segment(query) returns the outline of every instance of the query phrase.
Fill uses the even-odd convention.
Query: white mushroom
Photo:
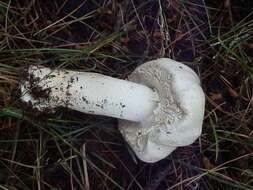
[[[204,113],[205,99],[204,94],[201,87],[199,78],[193,70],[187,66],[183,64],[167,58],[163,58],[145,63],[138,67],[129,77],[129,81],[114,78],[96,73],[86,72],[78,72],[59,69],[52,70],[41,66],[33,66],[29,67],[27,80],[21,84],[22,100],[31,103],[33,107],[41,111],[46,110],[52,110],[60,106],[65,106],[75,110],[87,113],[114,117],[119,119],[119,129],[125,139],[139,158],[143,161],[152,163],[161,160],[170,154],[176,147],[189,145],[195,141],[201,134]],[[41,92],[41,95],[34,96],[35,91]]]

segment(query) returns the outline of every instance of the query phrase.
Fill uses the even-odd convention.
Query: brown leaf
[[[204,156],[202,159],[203,164],[206,169],[210,170],[214,168],[214,166],[215,165],[211,164],[210,160],[206,157]]]
[[[228,88],[228,93],[229,91],[230,96],[234,97],[238,97],[239,95],[234,89],[230,88]]]
[[[210,99],[211,98],[213,100],[219,100],[223,98],[222,94],[218,93],[211,93]]]
[[[154,33],[154,37],[161,38],[162,38],[162,35],[160,31],[155,31]]]
[[[227,8],[230,6],[230,0],[224,0],[224,7]]]
[[[120,41],[124,43],[128,43],[130,40],[131,39],[127,36],[123,36],[125,37],[121,37]]]

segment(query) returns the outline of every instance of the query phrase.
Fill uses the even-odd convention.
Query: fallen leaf
[[[228,93],[229,91],[230,96],[234,97],[238,97],[239,95],[234,89],[230,88],[228,88]]]
[[[230,0],[224,0],[224,7],[227,8],[230,6]]]
[[[124,43],[128,43],[130,40],[131,39],[127,36],[123,36],[125,37],[122,37],[121,36],[120,41]]]
[[[211,98],[213,100],[219,100],[223,98],[222,94],[220,93],[211,93],[210,99]]]
[[[206,157],[204,156],[202,159],[203,164],[206,169],[210,170],[214,168],[214,166],[215,165],[211,164],[210,160]]]

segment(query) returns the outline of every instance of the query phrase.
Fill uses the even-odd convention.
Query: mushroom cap
[[[119,129],[123,136],[136,154],[140,160],[151,163],[156,162],[166,157],[179,146],[185,146],[192,143],[201,135],[205,104],[205,97],[202,89],[200,86],[200,80],[197,74],[189,67],[183,64],[168,58],[162,58],[145,63],[140,66],[129,76],[129,80],[138,83],[148,86],[158,94],[157,106],[147,118],[140,122],[136,122],[123,120],[119,120]]]

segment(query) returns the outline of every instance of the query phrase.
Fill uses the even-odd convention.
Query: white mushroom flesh
[[[32,103],[33,107],[41,111],[46,110],[54,110],[55,107],[64,106],[82,112],[92,114],[108,116],[133,121],[141,121],[150,115],[156,106],[157,98],[157,94],[151,89],[143,85],[124,80],[114,78],[100,74],[88,72],[81,72],[69,71],[58,69],[53,70],[43,67],[31,66],[28,71],[30,78],[21,86],[23,94],[22,99],[23,101]],[[48,97],[34,98],[32,91],[33,87],[39,89],[42,91],[48,91]]]
[[[200,80],[196,73],[189,67],[183,64],[167,58],[163,58],[145,63],[140,66],[129,76],[129,80],[138,83],[143,84],[153,89],[158,93],[160,101],[158,102],[158,106],[153,110],[153,114],[142,121],[137,123],[135,122],[120,120],[119,124],[119,128],[122,134],[135,152],[139,159],[151,163],[159,161],[169,155],[176,147],[188,145],[192,143],[201,135],[205,104],[205,97],[202,89],[200,86]]]
[[[179,146],[185,146],[194,142],[201,134],[205,103],[205,97],[201,87],[199,78],[195,72],[189,67],[183,64],[167,58],[163,58],[145,63],[138,67],[129,77],[129,81],[114,78],[96,73],[68,71],[60,69],[51,70],[51,69],[39,66],[31,66],[28,71],[28,80],[21,84],[22,100],[31,103],[33,107],[41,111],[50,109],[53,110],[57,107],[61,106],[65,106],[85,113],[101,115],[119,118],[119,129],[123,136],[140,160],[151,163],[159,161],[167,156]],[[35,97],[33,93],[33,87],[44,93],[46,92],[47,97]]]

